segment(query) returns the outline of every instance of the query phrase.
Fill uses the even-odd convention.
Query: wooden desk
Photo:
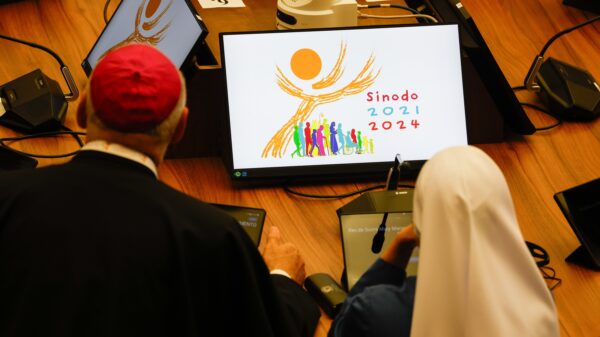
[[[512,193],[519,221],[525,238],[541,245],[550,253],[551,265],[564,282],[553,293],[557,303],[562,336],[600,336],[600,274],[564,262],[564,258],[578,246],[577,240],[552,198],[555,192],[589,181],[600,176],[600,121],[588,123],[566,123],[555,129],[525,137],[516,137],[504,143],[480,145],[500,166],[505,175]],[[308,273],[326,272],[339,279],[342,269],[342,262],[339,226],[335,210],[352,199],[322,201],[293,197],[276,187],[239,190],[232,186],[218,157],[168,160],[160,169],[161,179],[176,188],[205,201],[264,207],[268,212],[266,226],[276,225],[281,228],[284,238],[299,246],[305,257]],[[464,4],[474,18],[511,85],[520,85],[534,56],[554,33],[584,20],[584,13],[569,7],[562,6],[558,0],[504,0],[464,0]],[[0,33],[41,43],[55,50],[71,69],[80,88],[84,87],[85,75],[79,66],[103,27],[102,12],[104,1],[47,0],[43,1],[23,1],[0,6]],[[245,0],[247,8],[200,10],[211,32],[207,40],[218,58],[218,31],[232,31],[274,29],[275,17],[275,0]],[[562,37],[554,43],[547,54],[589,70],[596,78],[600,80],[600,23]],[[0,40],[0,83],[4,83],[39,67],[66,89],[57,65],[51,57],[40,51]],[[78,146],[69,137],[16,144],[18,148],[45,153],[70,151]],[[325,194],[342,193],[355,190],[365,184],[336,184],[301,187],[304,192]],[[552,119],[531,110],[530,117],[538,125],[550,124]],[[325,336],[331,321],[324,316],[315,336]],[[75,129],[75,104],[70,104],[66,125]],[[536,102],[535,95],[523,93],[521,99]],[[0,127],[0,135],[16,135],[13,131]],[[41,165],[48,165],[62,160],[41,160]],[[396,22],[370,20],[360,24]]]

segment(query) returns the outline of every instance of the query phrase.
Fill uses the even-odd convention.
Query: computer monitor
[[[363,27],[305,30],[233,33],[220,34],[227,98],[229,147],[227,161],[232,179],[240,181],[274,178],[331,178],[380,174],[383,178],[398,152],[405,161],[421,163],[443,148],[468,143],[463,92],[458,25],[443,25]]]
[[[189,0],[164,0],[160,1],[140,0],[122,0],[82,64],[84,70],[88,76],[102,56],[115,47],[131,43],[147,43],[155,46],[163,52],[177,66],[181,68],[186,65],[202,42],[207,33],[207,29]]]

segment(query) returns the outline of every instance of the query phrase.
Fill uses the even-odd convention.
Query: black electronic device
[[[466,145],[472,141],[470,131],[481,132],[479,128],[469,129],[465,112],[458,26],[454,24],[435,25],[392,25],[300,30],[221,33],[222,62],[226,80],[227,106],[226,132],[228,147],[224,156],[231,178],[238,183],[269,183],[273,181],[291,183],[306,181],[335,181],[341,179],[384,178],[395,154],[401,152],[404,160],[411,162],[414,170],[440,149],[454,145]],[[404,41],[400,44],[390,44],[389,41]],[[402,174],[416,173],[408,170]]]
[[[600,20],[600,15],[561,31],[551,37],[534,59],[530,67],[524,82],[524,88],[537,93],[553,115],[560,119],[589,121],[595,119],[600,113],[600,86],[589,72],[553,58],[544,59],[544,54],[555,40],[564,35]]]
[[[397,233],[412,223],[413,199],[413,189],[400,190],[371,191],[363,194],[337,210],[340,223],[340,229],[344,262],[344,272],[342,278],[342,284],[344,288],[350,290],[358,280],[377,259],[380,255],[392,242]],[[374,237],[379,230],[385,216],[385,230],[381,231],[386,238],[382,241],[382,246],[379,252],[373,252],[372,248]],[[408,275],[416,275],[419,255],[417,247],[413,252],[406,269]]]
[[[584,10],[596,13],[596,14],[600,14],[600,2],[597,0],[563,0],[563,4],[575,7]]]
[[[541,65],[536,75],[537,82],[540,88],[537,92],[541,99],[552,113],[560,118],[567,120],[577,120],[588,121],[597,118],[600,114],[600,87],[591,74],[587,71],[552,58],[547,58]]]
[[[5,171],[9,171],[30,168],[35,168],[39,162],[36,159],[29,157],[4,146],[0,146],[0,172]]]
[[[304,286],[309,294],[313,297],[318,304],[330,318],[334,318],[341,308],[347,296],[346,292],[329,274],[323,273],[316,273],[318,274],[313,274],[307,277],[304,282]]]
[[[462,59],[465,75],[465,96],[467,112],[471,119],[469,126],[476,124],[479,128],[487,122],[498,124],[498,117],[505,122],[510,130],[518,134],[527,135],[533,134],[536,130],[535,126],[530,121],[489,49],[474,20],[470,15],[460,0],[406,0],[407,5],[421,13],[435,16],[441,23],[456,23],[460,26],[461,47],[463,52]],[[502,141],[504,135],[493,134],[486,130],[487,135],[479,135],[485,142]],[[417,19],[425,24],[427,19]]]
[[[177,66],[185,73],[194,67],[196,53],[207,47],[204,43],[204,37],[209,32],[192,4],[190,0],[181,1],[177,0],[160,1],[138,0],[127,0],[120,3],[92,48],[81,65],[88,76],[102,56],[115,47],[130,43],[144,43],[156,46]]]
[[[59,130],[62,126],[67,112],[67,102],[76,100],[80,94],[68,68],[57,54],[48,48],[34,43],[7,36],[0,35],[0,39],[12,41],[45,51],[54,57],[60,65],[63,76],[71,92],[64,95],[58,83],[47,76],[39,69],[33,71],[5,84],[0,86],[0,124],[4,125],[17,130],[28,133]]]
[[[0,87],[0,98],[5,106],[6,112],[0,116],[0,123],[13,129],[25,132],[58,130],[63,125],[67,110],[67,103],[60,87],[58,83],[45,75],[39,68],[29,73],[5,84]]]
[[[226,212],[236,219],[258,248],[259,245],[266,215],[265,209],[233,205],[219,204],[213,203],[212,205]]]
[[[600,270],[600,178],[554,194],[554,198],[575,234],[581,244],[573,253],[566,258],[566,261],[581,265],[590,269]]]

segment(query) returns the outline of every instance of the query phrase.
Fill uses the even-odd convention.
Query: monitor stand
[[[600,271],[600,266],[597,265],[590,255],[590,254],[583,246],[579,246],[578,248],[573,251],[570,255],[565,258],[565,261],[574,264],[593,270]]]

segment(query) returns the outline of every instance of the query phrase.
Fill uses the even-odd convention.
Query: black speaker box
[[[553,58],[549,58],[542,63],[536,77],[541,89],[538,94],[553,114],[565,120],[577,120],[588,121],[597,118],[600,114],[600,87],[590,73],[583,69],[578,68]]]
[[[37,69],[1,86],[0,87],[0,98],[6,112],[0,116],[0,124],[4,125],[16,130],[28,133],[35,132],[59,130],[64,122],[67,110],[67,103],[63,93],[58,83],[45,75],[41,70]]]

